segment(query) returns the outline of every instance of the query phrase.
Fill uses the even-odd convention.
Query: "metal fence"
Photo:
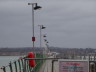
[[[19,59],[13,62],[11,62],[6,66],[1,67],[2,72],[37,72],[40,68],[43,62],[40,60],[35,60],[36,64],[34,68],[29,66],[29,61],[24,59],[24,58],[20,59]],[[36,58],[42,58],[44,56],[41,54],[36,54]],[[1,71],[0,70],[0,72],[1,72]]]
[[[34,68],[29,66],[29,61],[25,59],[20,59],[13,62],[11,62],[6,66],[4,66],[1,68],[2,72],[38,72],[44,61],[42,61],[42,59],[37,60],[39,59],[37,59],[35,60],[36,64]],[[96,56],[81,56],[76,59],[79,59],[86,60],[86,58],[89,62],[89,72],[96,72]],[[36,58],[40,58],[45,57],[44,55],[40,54],[36,54]],[[45,61],[47,59],[46,57]],[[73,59],[74,60],[77,58]],[[59,59],[60,59],[60,58],[59,57]],[[1,71],[0,70],[0,72],[1,72]]]

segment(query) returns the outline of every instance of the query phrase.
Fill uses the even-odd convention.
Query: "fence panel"
[[[0,72],[2,71],[3,72],[32,72],[33,71],[37,72],[40,68],[43,62],[41,61],[43,60],[35,60],[36,64],[34,68],[29,66],[29,61],[24,59],[25,58],[20,58],[22,59],[19,59],[13,62],[10,62],[9,65],[5,66],[4,66],[0,69],[1,71]],[[41,54],[36,54],[36,58],[42,58],[44,56]]]

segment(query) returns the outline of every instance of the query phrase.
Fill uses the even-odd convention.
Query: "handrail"
[[[29,64],[28,60],[25,60],[24,58],[20,58],[22,59],[19,59],[13,62],[9,61],[11,62],[6,66],[2,66],[0,69],[4,72],[31,72],[35,70],[35,72],[37,72],[41,66],[42,64],[41,60],[35,60],[36,64],[34,68],[29,66]],[[40,58],[44,55],[39,54],[36,54],[36,58]]]

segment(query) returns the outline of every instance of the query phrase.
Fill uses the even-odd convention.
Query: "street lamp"
[[[48,43],[49,43],[46,38],[45,40],[44,38],[45,44],[47,47],[48,52],[50,52],[49,46]],[[42,36],[45,37],[46,37],[46,35]]]
[[[37,5],[37,3],[28,3],[28,5],[32,5],[32,27],[33,31],[32,29],[33,33],[32,39],[33,43],[33,49],[34,47],[34,43],[35,39],[34,32],[34,10],[41,9],[42,7]]]
[[[41,30],[47,28],[42,25],[37,25],[40,27],[40,49],[42,46],[42,31]]]
[[[43,36],[43,37],[47,37],[45,33]]]
[[[43,29],[47,28],[42,25],[38,25],[40,28],[40,49],[42,46],[42,29]],[[44,48],[43,50],[43,54],[42,58],[44,58]]]

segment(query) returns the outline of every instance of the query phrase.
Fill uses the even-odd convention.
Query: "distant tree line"
[[[49,48],[50,52],[56,52],[63,55],[68,55],[66,56],[71,55],[82,55],[95,54],[96,53],[96,49],[94,48],[67,48],[53,47],[49,47],[48,50]],[[42,53],[42,52],[44,48],[34,47],[36,48],[29,47],[25,47],[19,48],[20,47],[16,48],[0,48],[0,55],[4,55],[8,54],[6,55],[10,54],[8,55],[15,54],[20,54],[18,55],[22,54],[20,55],[25,54],[31,51],[34,51],[38,53]]]

